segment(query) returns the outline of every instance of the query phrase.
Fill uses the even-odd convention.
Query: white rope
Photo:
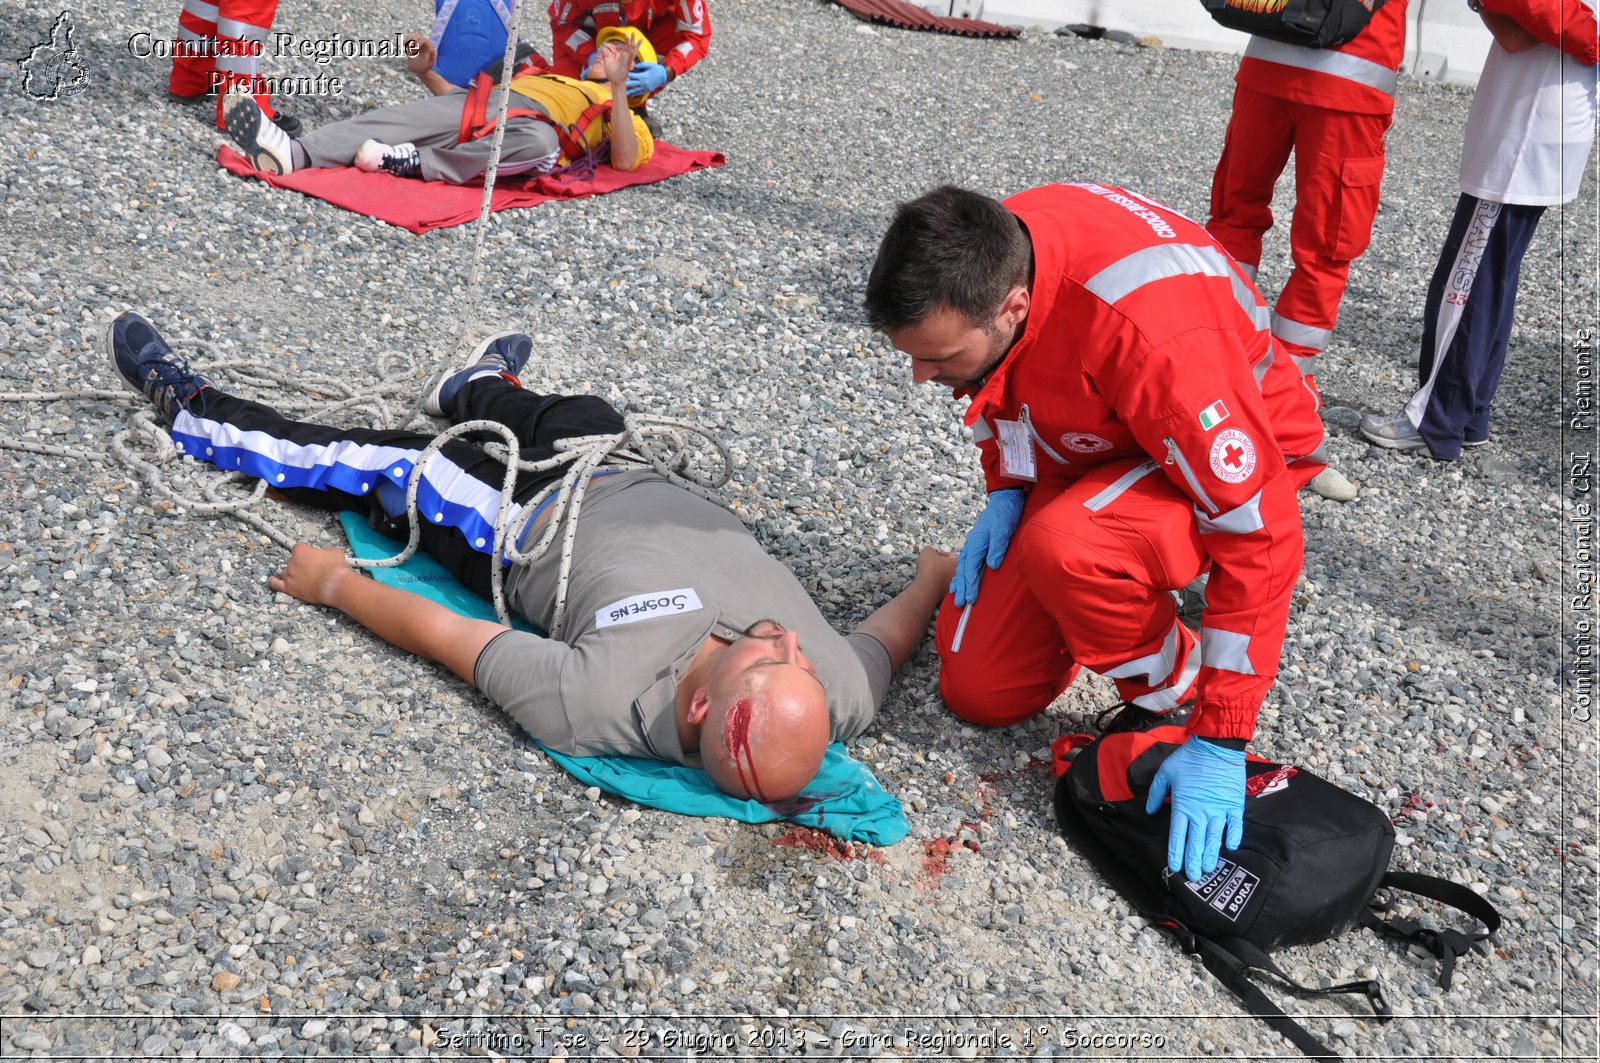
[[[603,468],[650,469],[669,481],[721,505],[717,490],[731,479],[732,457],[726,446],[704,428],[687,421],[661,417],[624,415],[624,428],[619,433],[559,440],[554,456],[538,461],[521,461],[516,433],[497,421],[475,420],[455,425],[435,435],[414,460],[406,492],[407,545],[395,555],[379,559],[345,558],[353,569],[400,566],[417,552],[422,521],[416,494],[429,462],[451,441],[477,432],[501,436],[501,442],[484,443],[484,449],[506,467],[490,556],[492,596],[499,621],[509,627],[510,615],[503,588],[508,565],[529,566],[545,557],[559,533],[561,549],[550,637],[559,639],[564,628],[566,601],[579,516],[591,478]],[[234,517],[290,551],[298,540],[252,510],[273,485],[244,475],[202,478],[199,495],[172,486],[163,470],[183,456],[148,405],[134,413],[132,426],[113,433],[109,454],[0,436],[0,448],[124,467],[172,506],[175,514],[190,512]],[[323,397],[322,403],[288,400],[278,408],[303,410],[303,419],[326,422],[328,414],[360,409],[371,411],[375,428],[394,425],[395,402],[408,382],[392,378],[366,394],[354,394],[337,379],[273,368],[254,361],[224,361],[213,368],[231,378],[273,383]],[[138,401],[130,392],[90,389],[80,391],[0,392],[0,402],[42,402],[113,399]],[[524,503],[519,520],[511,521],[518,474],[546,474],[565,467],[566,472]],[[696,471],[693,439],[707,441],[715,452],[716,464],[707,472]],[[410,365],[406,357],[387,350],[376,358],[380,365]],[[532,547],[522,548],[536,515],[546,523]],[[248,495],[224,499],[222,491],[247,485]],[[144,435],[144,450],[134,444],[135,434]],[[415,377],[415,367],[394,375]]]
[[[525,9],[534,5],[525,0],[513,0],[512,26],[508,27],[506,46],[502,57],[501,74],[499,85],[497,115],[488,165],[484,177],[484,190],[477,221],[473,255],[474,261],[466,290],[468,300],[481,282],[483,262],[482,253],[488,218],[492,212],[492,194],[496,180],[506,126],[516,49],[524,19],[517,16],[525,14]]]

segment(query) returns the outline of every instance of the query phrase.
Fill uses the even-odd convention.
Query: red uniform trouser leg
[[[1201,662],[1195,635],[1178,621],[1172,592],[1190,584],[1209,564],[1189,501],[1162,476],[1154,463],[1121,462],[1097,470],[1062,491],[1033,490],[1004,565],[984,574],[977,601],[963,613],[947,597],[937,620],[936,637],[941,659],[941,693],[954,714],[973,722],[999,726],[1035,716],[1069,684],[1080,665],[1114,680],[1122,697],[1154,711],[1171,709],[1191,697]]]
[[[1222,153],[1213,176],[1208,230],[1254,278],[1260,264],[1264,234],[1273,224],[1271,205],[1275,185],[1284,168],[1294,144],[1293,104],[1240,86],[1236,90]]]
[[[211,90],[215,65],[216,37],[218,10],[216,5],[202,0],[186,0],[179,16],[179,28],[174,42],[168,91],[176,96],[187,97],[201,96]]]
[[[1311,388],[1315,391],[1314,362],[1331,339],[1352,262],[1368,248],[1378,204],[1384,164],[1384,138],[1391,116],[1350,113],[1297,104],[1300,114],[1295,126],[1296,202],[1290,237],[1294,267],[1275,304],[1272,331],[1292,357]]]
[[[223,112],[223,96],[236,84],[243,83],[248,85],[257,102],[269,117],[275,115],[265,83],[260,74],[260,56],[271,30],[278,0],[220,0],[218,5],[217,28],[218,45],[216,62],[218,101],[216,120],[218,130],[226,130]]]
[[[1056,622],[1071,657],[1082,666],[1114,680],[1122,698],[1156,712],[1170,710],[1191,697],[1201,664],[1196,635],[1179,621],[1173,593],[1194,581],[1210,564],[1194,515],[1193,504],[1162,475],[1155,463],[1127,461],[1096,470],[1052,498],[1046,498],[1013,539],[1011,550],[1017,554],[1022,576]]]
[[[1253,276],[1260,264],[1262,237],[1273,221],[1270,206],[1274,187],[1292,149],[1296,162],[1296,200],[1289,238],[1294,267],[1275,304],[1273,332],[1292,358],[1315,396],[1314,360],[1330,341],[1351,264],[1367,248],[1378,204],[1384,160],[1384,138],[1391,116],[1350,113],[1282,100],[1241,86],[1237,90],[1223,152],[1214,176],[1208,229]]]
[[[1042,607],[1023,577],[1014,552],[997,569],[984,571],[976,600],[963,609],[955,606],[953,596],[947,594],[938,612],[935,629],[936,646],[940,656],[940,694],[948,708],[961,719],[990,726],[1008,726],[1036,716],[1070,685],[1078,670],[1053,617]]]

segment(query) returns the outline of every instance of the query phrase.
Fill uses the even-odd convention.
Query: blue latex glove
[[[626,82],[626,92],[630,98],[658,91],[667,84],[668,76],[667,68],[661,63],[637,62],[629,72]]]
[[[1246,754],[1193,735],[1164,761],[1153,780],[1146,806],[1146,814],[1154,814],[1171,792],[1171,817],[1167,861],[1171,872],[1182,870],[1190,881],[1197,881],[1216,868],[1221,844],[1235,850],[1242,841]]]
[[[986,506],[975,523],[958,555],[956,571],[949,588],[957,607],[965,607],[975,600],[984,566],[994,570],[1001,565],[1022,514],[1026,496],[1021,488],[1007,488],[990,492]]]
[[[585,62],[580,75],[580,79],[587,80],[590,72],[598,56],[599,52],[598,47],[588,58]]]

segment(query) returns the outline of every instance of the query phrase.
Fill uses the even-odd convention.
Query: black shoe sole
[[[251,101],[251,106],[246,107],[241,99],[224,117],[228,135],[240,146],[257,170],[281,176],[284,171],[275,156],[260,147],[257,135],[264,117],[258,106]]]

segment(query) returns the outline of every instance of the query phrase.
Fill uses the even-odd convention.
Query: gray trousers
[[[422,178],[466,185],[480,179],[487,169],[493,141],[492,135],[462,144],[456,144],[466,92],[460,91],[384,107],[321,127],[298,138],[313,167],[350,166],[362,144],[370,139],[389,145],[411,142],[419,151]],[[513,118],[507,123],[497,174],[505,176],[550,170],[558,162],[560,149],[555,129],[534,118]],[[509,107],[545,110],[537,102],[512,92]],[[489,95],[489,115],[497,114],[498,92]]]

